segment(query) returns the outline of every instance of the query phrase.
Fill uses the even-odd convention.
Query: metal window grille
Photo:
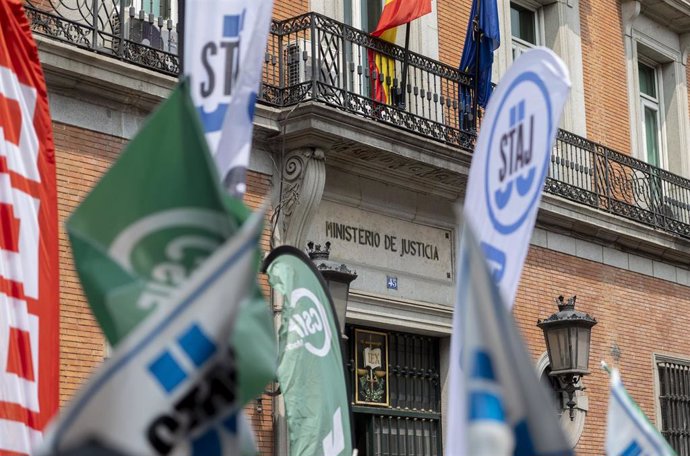
[[[356,443],[360,456],[404,456],[408,455],[437,456],[442,455],[441,432],[441,401],[439,375],[439,344],[437,338],[413,334],[396,332],[388,332],[388,388],[390,401],[387,407],[353,406]],[[350,371],[349,382],[355,381],[354,362],[354,328],[349,328],[349,351],[348,356]],[[354,391],[352,387],[352,400],[354,405]]]
[[[660,389],[661,429],[662,434],[674,449],[679,456],[690,456],[690,361],[686,363],[665,360],[657,362]]]

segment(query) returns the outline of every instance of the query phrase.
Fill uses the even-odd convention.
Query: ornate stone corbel
[[[282,192],[280,196],[281,218],[280,222],[281,228],[280,244],[287,244],[302,248],[306,245],[306,238],[309,227],[322,198],[325,184],[325,162],[323,150],[313,147],[292,150],[286,155],[282,165]]]

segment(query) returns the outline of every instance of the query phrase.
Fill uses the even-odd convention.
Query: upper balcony
[[[310,102],[328,106],[374,123],[384,124],[456,149],[458,154],[471,153],[481,116],[472,103],[473,77],[445,64],[414,53],[406,54],[403,48],[381,41],[361,31],[316,13],[311,13],[282,21],[273,21],[264,60],[261,102],[274,107],[291,109],[301,103]],[[622,217],[685,239],[690,239],[690,180],[681,177],[563,130],[559,130],[553,153],[545,191],[573,202]],[[95,0],[88,2],[73,0],[28,0],[27,10],[35,33],[173,76],[179,72],[177,53],[178,39],[175,25],[167,18],[160,18],[129,6],[125,0]],[[392,103],[377,102],[371,97],[374,78],[390,87]],[[370,72],[368,62],[376,58],[388,59],[386,75]],[[406,85],[402,81],[406,58],[408,67]]]

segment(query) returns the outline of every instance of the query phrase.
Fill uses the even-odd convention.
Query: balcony
[[[310,13],[283,21],[273,21],[264,59],[263,84],[260,99],[264,104],[280,108],[293,107],[304,102],[315,102],[457,148],[459,153],[471,153],[482,112],[476,112],[472,103],[473,77],[450,66],[414,53],[409,53],[407,82],[403,88],[402,82],[405,54],[402,48],[379,40],[359,30],[315,13]],[[686,179],[560,129],[555,144],[545,191],[574,202],[628,219],[690,240],[690,180]],[[126,5],[125,0],[82,2],[74,0],[28,0],[27,8],[33,32],[173,76],[179,71],[177,52],[177,33],[172,21],[142,12]],[[374,77],[389,86],[394,103],[376,102],[371,96]],[[388,59],[388,74],[369,73],[368,61],[378,56]]]

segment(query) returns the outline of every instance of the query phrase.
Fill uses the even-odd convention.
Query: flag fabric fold
[[[152,345],[163,343],[139,328],[172,312],[182,292],[221,248],[248,229],[249,211],[242,203],[228,196],[221,186],[186,86],[183,81],[121,154],[119,159],[77,209],[67,223],[77,271],[93,313],[116,352],[113,360],[132,343],[130,339],[153,339]],[[220,451],[247,446],[252,440],[249,424],[239,408],[264,390],[262,386],[273,378],[275,366],[275,342],[270,312],[259,291],[255,275],[257,271],[255,260],[253,269],[240,271],[237,280],[230,274],[225,285],[228,297],[217,302],[211,312],[226,323],[217,333],[196,331],[197,341],[212,341],[218,352],[233,352],[226,370],[233,375],[232,384],[223,386],[220,395],[232,395],[232,400],[217,413],[226,415],[208,442],[225,442]],[[172,377],[185,384],[199,383],[196,388],[205,388],[199,362],[187,352],[187,361],[180,364],[179,347],[162,364],[166,369],[158,372],[163,385]],[[117,401],[116,397],[98,392],[81,407]],[[79,424],[62,431],[63,435],[85,435]],[[148,449],[139,446],[136,454],[168,454],[164,451]],[[121,368],[135,376],[140,365],[135,363]],[[168,450],[185,443],[184,435],[175,437]],[[181,372],[190,369],[190,358],[197,371],[181,380]],[[180,394],[176,385],[175,393],[168,397],[170,407]],[[114,420],[108,424],[101,421],[99,425],[119,429]],[[127,420],[126,411],[112,419]],[[251,280],[245,284],[238,278],[251,275]],[[108,431],[91,429],[96,436],[101,434]],[[201,312],[204,303],[193,303]],[[151,400],[164,400],[152,394]],[[251,252],[258,256],[256,244]],[[145,427],[137,431],[144,436]],[[192,443],[191,454],[197,451]],[[70,437],[65,442],[77,442]]]
[[[80,391],[47,436],[46,447],[51,453],[58,453],[92,440],[127,454],[144,454],[161,455],[176,454],[205,455],[238,454],[239,443],[235,442],[233,451],[226,448],[237,434],[237,422],[235,415],[242,405],[239,401],[236,349],[226,342],[230,339],[241,303],[249,298],[255,280],[258,260],[258,242],[261,232],[263,213],[259,212],[251,216],[236,234],[215,251],[180,288],[169,305],[159,308],[137,327],[121,342],[114,354]]]
[[[646,416],[627,392],[622,383],[619,371],[615,368],[611,374],[611,386],[609,400],[609,406],[607,414],[606,452],[607,456],[676,456],[675,452]]]
[[[432,9],[432,0],[387,0],[376,28],[372,33],[373,36],[381,36],[385,31],[400,25],[406,24],[424,15],[431,13]]]
[[[491,76],[492,76],[493,53],[500,45],[500,36],[497,0],[473,0],[459,69],[462,71],[478,78],[477,85],[478,93],[475,94],[479,106],[486,107],[492,92]],[[465,90],[460,93],[462,107],[467,107],[472,103],[469,91]]]
[[[185,7],[185,29],[194,33],[185,34],[184,53],[185,75],[190,76],[192,97],[199,114],[210,149],[225,187],[232,195],[239,196],[246,190],[246,174],[251,150],[254,110],[261,84],[261,73],[272,13],[273,0],[187,0]]]
[[[46,86],[38,52],[22,2],[18,0],[2,0],[0,4],[0,454],[30,454],[41,439],[45,425],[57,411],[59,403],[59,288],[57,192],[55,162],[55,152]]]
[[[448,426],[455,431],[448,434],[446,448],[453,456],[514,454],[511,449],[514,441],[515,454],[571,454],[551,414],[553,409],[537,381],[532,365],[509,314],[527,253],[550,161],[551,150],[560,116],[570,85],[565,66],[552,51],[541,48],[524,53],[504,76],[488,106],[472,160],[464,203],[459,210],[465,223],[459,243],[456,309],[454,313],[450,364]],[[503,447],[481,448],[481,441],[502,443]],[[549,438],[543,429],[552,429],[554,438]],[[478,234],[475,242],[470,232]]]
[[[302,251],[290,246],[280,246],[272,252],[263,263],[272,287],[283,299],[283,303],[279,336],[280,357],[277,376],[285,403],[289,436],[289,450],[291,456],[351,456],[352,446],[349,401],[346,387],[339,327],[328,288],[312,261]]]
[[[397,36],[397,27],[410,22],[432,11],[432,0],[386,0],[380,19],[372,35],[380,38],[389,43],[395,43]],[[369,73],[372,81],[372,98],[376,101],[388,104],[393,104],[393,81],[396,77],[395,62],[393,58],[368,50]]]
[[[466,224],[463,229],[459,253],[458,310],[461,318],[462,350],[461,361],[466,380],[463,394],[459,399],[466,413],[462,418],[466,432],[457,439],[450,438],[446,449],[448,454],[479,456],[537,455],[566,456],[574,454],[555,416],[553,401],[543,384],[539,381],[530,356],[509,312],[505,307],[487,268],[484,255],[470,227]]]

